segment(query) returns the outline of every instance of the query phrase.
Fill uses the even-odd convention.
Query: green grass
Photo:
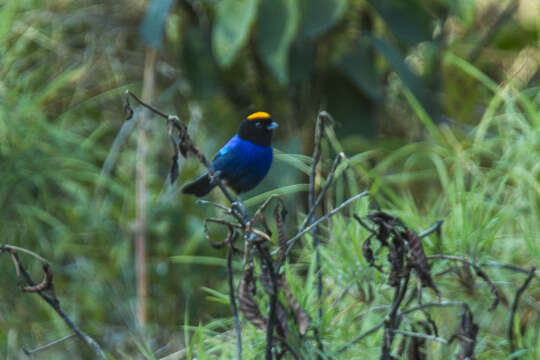
[[[52,261],[57,293],[66,312],[104,347],[111,359],[156,358],[175,352],[183,359],[233,359],[237,350],[229,304],[224,253],[210,248],[204,239],[202,219],[215,213],[178,194],[178,185],[162,197],[171,154],[165,127],[155,126],[150,140],[149,183],[149,266],[152,284],[149,311],[152,320],[144,333],[136,323],[133,256],[134,180],[135,145],[133,137],[128,137],[109,176],[101,176],[101,168],[123,119],[121,96],[126,87],[138,88],[141,70],[132,42],[117,41],[138,30],[120,21],[102,37],[92,27],[92,20],[82,23],[45,8],[43,0],[5,0],[0,6],[0,226],[3,242],[27,248]],[[323,204],[327,210],[367,188],[372,194],[322,226],[322,270],[324,275],[323,320],[318,321],[314,251],[309,234],[297,244],[284,271],[296,299],[311,316],[311,329],[304,338],[297,335],[295,322],[290,321],[290,343],[304,359],[366,359],[379,357],[382,330],[370,336],[339,355],[337,350],[384,319],[385,312],[368,310],[391,303],[393,291],[386,283],[386,276],[367,266],[361,250],[368,233],[349,216],[353,213],[365,216],[374,202],[383,210],[399,217],[418,232],[443,219],[442,237],[430,236],[423,241],[428,254],[448,254],[466,257],[478,263],[501,262],[528,268],[540,262],[540,88],[514,89],[511,80],[499,83],[456,53],[448,51],[442,65],[447,74],[461,76],[481,88],[471,103],[484,106],[476,125],[466,127],[459,118],[451,123],[436,124],[412,93],[397,80],[395,97],[403,101],[404,124],[421,129],[420,134],[400,140],[382,139],[362,142],[360,153],[348,153]],[[511,356],[506,336],[510,305],[501,304],[493,313],[486,311],[492,300],[488,287],[478,278],[472,288],[465,287],[453,273],[438,280],[442,298],[469,302],[480,328],[476,349],[477,359],[540,359],[540,285],[536,278],[521,299],[515,322],[516,352]],[[18,292],[15,272],[8,256],[1,256],[0,267],[0,354],[8,359],[22,358],[21,348],[33,348],[65,336],[70,330],[38,297]],[[217,121],[194,125],[196,138],[206,152],[214,149],[235,125],[226,121],[237,117],[237,109],[222,98],[202,103],[185,96],[181,77],[171,82],[165,65],[163,74],[169,87],[155,103],[166,103],[171,110],[185,100],[192,111],[208,106],[203,113],[221,113]],[[300,180],[246,199],[246,204],[254,207],[276,192],[283,196],[289,205],[288,231],[291,236],[305,215],[306,183]],[[265,335],[243,320],[244,359],[262,359],[265,346]],[[510,301],[526,276],[494,267],[484,268]],[[431,318],[439,325],[439,336],[447,339],[457,330],[460,308],[430,309]],[[80,341],[70,340],[41,354],[41,358],[69,359],[93,357]],[[311,157],[277,151],[276,162],[292,173],[310,174]],[[335,155],[352,147],[328,127],[323,148],[325,171],[329,168]],[[430,359],[454,358],[459,346],[428,342],[426,350]],[[182,176],[186,178],[197,172],[197,161],[182,162]],[[41,274],[40,265],[21,255],[36,280]],[[320,327],[325,352],[319,355],[313,329]],[[234,258],[235,280],[241,276],[242,258]],[[436,261],[433,274],[444,270],[453,264]],[[100,7],[88,1],[80,11],[90,13]],[[259,286],[260,310],[266,313],[267,302]],[[424,290],[424,301],[438,301],[430,290]],[[225,128],[219,138],[215,132],[216,123]],[[385,262],[386,252],[376,253],[378,262]],[[462,89],[447,89],[449,98]],[[408,320],[424,319],[420,312]],[[61,7],[70,2],[51,2]],[[405,322],[402,329],[411,330]]]
[[[375,166],[370,168],[366,162],[352,163],[346,173],[355,173],[354,168],[371,181],[372,198],[387,212],[400,217],[409,226],[419,232],[440,219],[444,220],[441,239],[432,235],[423,240],[427,254],[448,254],[465,257],[479,264],[493,261],[519,265],[527,269],[540,263],[540,165],[540,127],[535,117],[540,105],[540,95],[528,91],[516,92],[507,88],[496,91],[490,117],[484,116],[478,126],[467,131],[445,126],[431,127],[426,140],[409,144],[383,155],[371,153],[371,158],[377,160]],[[323,321],[318,323],[315,291],[314,256],[310,236],[306,236],[294,252],[296,260],[286,266],[285,272],[295,295],[311,316],[313,327],[321,326],[321,337],[325,346],[324,359],[356,359],[375,358],[379,357],[382,329],[339,355],[337,350],[349,343],[352,339],[383,320],[385,312],[365,312],[374,307],[391,304],[393,289],[386,284],[386,277],[368,266],[362,254],[362,244],[369,234],[345,213],[336,216],[323,228],[322,267],[324,276]],[[521,300],[516,319],[515,335],[518,351],[510,355],[506,333],[509,316],[509,304],[501,304],[493,313],[487,310],[492,300],[489,290],[479,278],[473,289],[462,286],[455,273],[436,279],[443,300],[468,302],[480,327],[476,348],[477,358],[506,359],[510,358],[535,359],[540,355],[540,332],[538,306],[539,282],[534,280]],[[228,359],[234,357],[235,339],[230,333],[225,342],[222,335],[215,335],[198,327],[196,338],[215,358]],[[428,312],[439,328],[439,336],[448,339],[458,330],[460,308],[434,308]],[[525,279],[525,275],[487,266],[486,271],[511,302],[517,289]],[[245,359],[260,359],[263,355],[265,335],[244,320],[243,340]],[[303,339],[293,334],[288,341],[303,358],[314,359],[318,351],[311,330]],[[459,350],[457,342],[447,345],[428,341],[426,348],[428,358],[443,359],[455,357]],[[362,216],[368,212],[368,201],[362,201],[350,210]],[[431,271],[438,273],[452,264],[445,262],[435,262]],[[424,302],[439,301],[432,291],[424,289]],[[415,109],[423,124],[432,124],[424,112]],[[339,192],[336,188],[327,203],[336,205]],[[409,321],[421,320],[424,316],[420,313],[409,316]],[[473,68],[460,61],[464,71],[471,72]],[[382,252],[378,257],[378,263],[386,259]],[[396,348],[402,339],[399,335],[394,343]],[[479,80],[487,79],[476,70]],[[401,329],[409,330],[406,322]],[[338,177],[337,186],[343,186]],[[401,175],[396,180],[395,171]]]

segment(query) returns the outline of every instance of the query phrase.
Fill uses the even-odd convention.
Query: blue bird
[[[226,185],[233,189],[238,194],[251,190],[262,181],[269,171],[273,158],[273,149],[271,144],[273,132],[278,124],[272,121],[270,114],[263,112],[255,112],[243,120],[238,131],[216,154],[213,161],[215,175],[222,179]],[[200,197],[209,193],[217,184],[207,172],[182,188],[182,192]]]

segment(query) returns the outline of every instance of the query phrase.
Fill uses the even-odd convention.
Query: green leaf
[[[12,23],[16,18],[16,13],[18,1],[16,0],[6,0],[5,4],[0,9],[0,47],[4,43],[5,39],[12,29]]]
[[[376,49],[387,61],[402,81],[406,87],[410,89],[411,91],[422,104],[426,104],[428,102],[427,95],[427,91],[425,87],[418,76],[412,72],[408,65],[404,62],[404,57],[401,53],[395,46],[384,40],[371,36],[372,42]]]
[[[378,12],[394,35],[399,39],[409,45],[414,45],[420,42],[430,40],[432,36],[432,32],[429,15],[426,12],[419,4],[414,1],[410,0],[405,1],[401,0],[367,0],[377,12]]]
[[[204,32],[198,28],[193,27],[186,31],[183,43],[183,62],[185,69],[185,73],[192,87],[194,93],[197,97],[204,98],[208,98],[215,94],[219,89],[219,78],[218,69],[212,58],[212,50],[208,41],[206,41]]]
[[[218,63],[222,67],[228,67],[233,61],[238,52],[248,39],[251,26],[256,17],[259,0],[221,0],[216,7],[216,23],[213,28],[212,39],[213,51]]]
[[[367,138],[374,138],[377,129],[373,103],[363,92],[361,92],[353,81],[339,72],[333,72],[324,85],[324,90],[327,102],[327,109],[341,125],[335,129],[339,137],[345,137],[354,134],[360,134]]]
[[[284,0],[262,0],[260,11],[262,15],[258,19],[256,35],[258,48],[263,60],[281,84],[286,84],[288,81],[288,59],[289,49],[298,28],[299,16],[298,4],[296,1]]]
[[[337,24],[344,14],[348,4],[348,0],[308,0],[303,2],[302,17],[302,24],[300,34],[302,36],[310,38],[314,38],[324,33],[336,24]]]
[[[143,41],[149,46],[155,49],[160,49],[162,45],[163,31],[166,17],[173,3],[173,0],[153,0],[148,6],[141,25],[140,31]]]
[[[298,82],[304,80],[309,76],[315,65],[316,55],[317,55],[315,45],[309,41],[295,41],[290,50],[289,65],[289,82],[292,83]]]
[[[296,193],[301,192],[306,192],[309,188],[309,184],[295,184],[281,187],[261,194],[252,197],[248,199],[243,201],[244,205],[247,207],[253,206],[263,202],[270,196],[275,194],[282,195],[287,195]]]
[[[369,53],[369,45],[366,41],[362,41],[355,44],[348,53],[339,60],[337,65],[337,69],[350,79],[356,86],[360,90],[374,101],[382,101],[383,96],[378,89],[379,86],[376,72],[372,58]]]

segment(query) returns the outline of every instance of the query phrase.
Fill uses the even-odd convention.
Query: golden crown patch
[[[271,117],[269,113],[265,112],[256,112],[254,113],[253,113],[246,118],[249,120],[255,120],[268,119]]]

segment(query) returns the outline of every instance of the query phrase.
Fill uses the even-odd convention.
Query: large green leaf
[[[290,49],[289,64],[289,82],[293,83],[305,80],[310,74],[314,68],[315,64],[316,56],[317,55],[315,45],[310,41],[304,41],[300,40],[294,42]]]
[[[376,126],[374,114],[374,103],[364,93],[359,90],[354,81],[347,76],[343,76],[341,72],[334,72],[326,80],[324,86],[325,99],[327,104],[327,109],[332,115],[336,121],[336,132],[340,138],[360,135],[368,139],[374,138],[376,134]]]
[[[399,50],[393,45],[385,40],[374,37],[371,37],[373,44],[378,52],[384,57],[402,81],[406,87],[408,87],[419,100],[424,104],[427,100],[427,90],[419,77],[415,74],[411,70],[404,60],[404,57]]]
[[[149,46],[156,49],[160,49],[162,45],[163,32],[165,20],[170,8],[173,3],[173,0],[153,0],[148,6],[142,22],[140,30],[143,41]]]
[[[361,41],[353,45],[350,51],[339,60],[337,64],[337,69],[345,75],[366,95],[375,101],[382,101],[382,95],[378,89],[379,85],[373,59],[369,52],[371,47],[368,41]]]
[[[430,18],[424,9],[416,1],[412,0],[402,1],[404,0],[367,0],[384,20],[388,27],[397,38],[409,45],[414,45],[420,42],[430,40],[432,35],[432,31],[430,22]]]
[[[300,31],[300,35],[310,38],[314,38],[324,33],[337,23],[341,19],[344,14],[348,4],[348,0],[307,0],[302,2],[303,6],[302,11],[302,23]]]
[[[271,70],[280,83],[284,84],[288,82],[288,56],[290,47],[297,30],[299,18],[299,10],[297,1],[285,0],[262,0],[260,11],[262,15],[258,19],[256,34],[258,48],[263,60]]]
[[[187,30],[184,37],[183,46],[183,57],[186,77],[188,78],[195,96],[202,98],[208,98],[215,94],[219,87],[218,69],[212,58],[212,51],[209,43],[206,39],[205,34],[201,29],[194,27]]]
[[[251,26],[256,17],[258,5],[260,0],[221,0],[216,7],[216,22],[213,29],[212,40],[213,51],[219,65],[223,67],[228,67],[233,61],[238,52],[248,39]]]

